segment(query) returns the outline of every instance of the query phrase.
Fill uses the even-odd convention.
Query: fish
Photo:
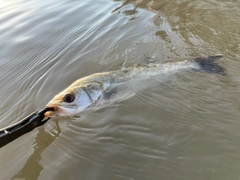
[[[114,88],[123,84],[131,82],[137,80],[147,79],[160,74],[171,74],[175,73],[179,71],[188,70],[192,70],[206,72],[212,74],[214,73],[222,75],[226,75],[226,71],[225,68],[215,62],[217,60],[223,57],[223,55],[213,55],[215,56],[200,57],[193,59],[189,60],[185,60],[174,62],[167,62],[159,64],[157,63],[142,64],[129,67],[122,68],[114,71],[102,72],[93,74],[79,79],[74,82],[68,87],[58,94],[50,101],[47,103],[46,108],[54,109],[53,111],[49,111],[45,113],[45,117],[62,117],[79,115],[83,112],[99,107],[103,105],[107,97],[112,98],[107,96]]]

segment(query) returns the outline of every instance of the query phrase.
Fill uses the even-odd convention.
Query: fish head
[[[101,83],[95,82],[92,82],[83,84],[79,85],[74,84],[57,95],[45,106],[48,108],[52,108],[55,110],[53,111],[49,111],[45,113],[45,116],[48,117],[69,116],[73,116],[78,114],[88,109],[98,102],[103,93],[103,91]]]

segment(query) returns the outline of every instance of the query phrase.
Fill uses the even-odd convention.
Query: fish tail
[[[215,62],[217,60],[218,60],[224,56],[222,55],[213,55],[215,56],[201,57],[194,59],[194,63],[195,61],[199,66],[200,68],[197,70],[207,72],[212,74],[214,73],[224,75],[226,75],[226,69],[220,65]]]

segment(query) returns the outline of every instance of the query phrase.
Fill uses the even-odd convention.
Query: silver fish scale
[[[87,92],[90,99],[91,99],[92,103],[96,102],[102,94],[104,90],[103,88],[103,84],[100,82],[92,82],[88,84],[84,87],[83,87],[86,92]]]

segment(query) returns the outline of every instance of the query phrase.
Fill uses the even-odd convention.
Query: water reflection
[[[143,9],[153,13],[152,17],[149,19],[156,27],[154,35],[159,39],[154,39],[165,45],[165,52],[169,48],[176,56],[193,57],[204,55],[217,54],[219,53],[230,56],[234,56],[238,53],[240,36],[238,27],[239,21],[239,17],[237,13],[239,7],[239,3],[229,1],[228,3],[224,2],[207,0],[199,2],[195,1],[182,1],[178,0],[174,1],[148,0],[127,0],[122,2],[122,4],[113,10],[128,16],[134,18],[135,14]],[[231,13],[229,13],[229,8],[231,8]],[[141,17],[138,14],[138,18],[143,18]],[[236,19],[232,17],[236,15]]]
[[[26,163],[20,171],[12,177],[12,179],[16,179],[23,178],[26,180],[32,180],[37,179],[44,167],[40,164],[41,159],[41,155],[46,148],[58,137],[61,132],[58,122],[59,121],[55,121],[56,126],[53,127],[50,131],[46,132],[44,128],[42,127],[39,128],[39,132],[36,137],[34,144],[34,150],[32,154],[29,158]]]
[[[78,78],[98,72],[118,69],[124,62],[126,66],[142,62],[145,56],[161,62],[218,53],[226,55],[221,63],[228,71],[228,75],[224,77],[199,73],[194,73],[189,72],[171,77],[170,81],[166,78],[167,86],[158,85],[163,81],[157,80],[142,83],[138,86],[145,87],[134,96],[113,109],[105,109],[93,115],[87,115],[84,124],[79,120],[68,126],[60,131],[58,125],[49,131],[40,128],[33,146],[27,136],[23,136],[21,141],[16,141],[1,152],[1,179],[96,179],[100,180],[139,179],[223,179],[239,179],[240,154],[239,149],[239,117],[238,100],[240,86],[239,79],[239,61],[240,23],[239,4],[236,0],[226,2],[218,0],[187,1],[179,0],[172,1],[164,0],[130,0],[76,1],[69,0],[61,1],[22,1],[6,2],[0,12],[1,30],[0,36],[1,100],[1,126],[11,124],[10,120],[19,115],[23,110],[30,112],[44,106],[53,96]]]

